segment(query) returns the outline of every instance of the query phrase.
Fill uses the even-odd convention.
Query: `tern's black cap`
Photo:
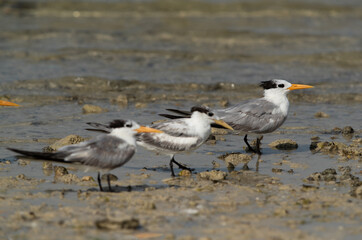
[[[120,128],[124,127],[127,121],[126,120],[118,119],[117,120],[113,120],[113,121],[109,123],[109,127],[112,128]]]
[[[202,113],[208,114],[210,111],[210,109],[208,107],[204,106],[195,106],[191,108],[191,111],[192,113],[196,111]]]
[[[264,88],[266,91],[266,89],[277,88],[277,83],[273,80],[269,80],[267,81],[263,81],[258,85]]]

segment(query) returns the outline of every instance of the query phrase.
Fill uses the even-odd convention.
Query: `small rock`
[[[212,127],[211,129],[211,133],[214,135],[226,135],[228,134],[228,130],[226,129],[220,128],[216,128]]]
[[[180,171],[178,175],[181,176],[188,177],[192,175],[192,173],[188,170],[184,169]]]
[[[85,104],[82,109],[83,114],[100,113],[105,112],[109,111],[108,110],[95,105]]]
[[[282,208],[278,208],[274,211],[274,215],[284,217],[282,216],[287,216],[289,213],[287,209]]]
[[[68,184],[81,182],[80,181],[80,179],[74,174],[68,173],[70,174],[68,174],[61,176],[56,177],[55,175],[55,180],[58,181]]]
[[[343,128],[342,133],[343,134],[350,134],[354,133],[354,130],[351,126],[347,126]]]
[[[282,150],[289,150],[296,149],[298,148],[298,144],[294,141],[290,139],[282,139],[274,141],[268,145],[270,146],[270,147]]]
[[[28,180],[28,177],[25,176],[25,174],[20,174],[16,176],[17,179],[26,180]]]
[[[358,187],[354,190],[354,191],[352,195],[360,199],[362,199],[362,185]]]
[[[339,169],[338,170],[343,173],[351,173],[352,170],[350,166],[342,166],[337,168]]]
[[[321,181],[323,179],[321,174],[318,172],[311,174],[308,178],[307,176],[307,180],[310,181]]]
[[[338,134],[342,133],[342,129],[338,127],[336,127],[332,129],[331,133],[334,134]]]
[[[326,169],[322,172],[320,173],[323,175],[330,175],[331,174],[332,175],[336,175],[337,173],[335,169],[333,168],[328,168]]]
[[[213,171],[200,172],[198,175],[200,178],[213,181],[220,181],[225,179],[228,173],[216,170],[211,170]]]
[[[106,181],[107,180],[107,176],[109,176],[111,182],[112,181],[117,181],[118,179],[118,177],[112,174],[108,173],[107,174],[103,174],[101,177],[101,181],[102,180]]]
[[[283,170],[284,169],[276,168],[272,168],[272,172],[275,173],[281,173]]]
[[[31,162],[29,160],[19,159],[18,161],[18,165],[23,166],[25,166],[29,164]]]
[[[95,224],[98,229],[107,230],[115,230],[124,229],[135,230],[140,227],[140,223],[138,219],[135,219],[134,218],[130,219],[121,221],[117,221],[106,219],[96,221]]]
[[[220,164],[215,161],[212,161],[213,169],[220,168]]]
[[[239,153],[227,153],[229,154],[225,154],[218,157],[219,159],[224,160],[227,164],[227,166],[230,162],[234,167],[241,163],[247,163],[252,160],[252,159],[251,155],[247,154]]]
[[[82,183],[84,181],[95,181],[93,177],[91,176],[83,176],[81,179]]]
[[[43,162],[42,165],[42,169],[45,170],[52,170],[53,168],[53,164],[50,162]]]
[[[327,174],[329,175],[324,175],[323,178],[323,180],[327,182],[336,181],[336,176],[332,174]]]
[[[228,162],[227,165],[228,172],[230,172],[234,171],[235,167],[232,163]]]
[[[314,136],[310,138],[312,141],[316,141],[320,140],[320,137],[318,136]]]
[[[55,177],[59,177],[69,174],[66,168],[61,166],[54,166],[54,169]]]
[[[46,152],[52,152],[56,151],[60,148],[67,145],[76,144],[85,141],[86,139],[81,137],[77,135],[69,135],[59,140],[47,147],[43,148],[43,151]]]
[[[315,142],[311,142],[309,149],[312,151],[316,150],[318,147],[318,143],[320,142],[313,141]]]
[[[329,118],[330,116],[326,113],[322,112],[319,112],[315,113],[314,117],[319,118]]]
[[[121,94],[117,96],[118,97],[111,102],[118,104],[117,105],[123,106],[127,106],[128,104],[128,99],[127,95],[123,94]]]
[[[138,108],[146,108],[147,107],[147,103],[137,102],[136,104],[135,102],[135,107]]]
[[[226,107],[229,105],[229,101],[227,100],[220,100],[219,103],[220,106],[225,108]]]

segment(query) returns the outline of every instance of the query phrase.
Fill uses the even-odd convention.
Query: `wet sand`
[[[0,108],[0,239],[175,239],[179,240],[238,239],[361,239],[362,231],[361,106],[362,100],[360,39],[361,9],[358,2],[330,3],[321,0],[315,3],[281,1],[272,6],[264,2],[202,1],[188,1],[182,4],[165,1],[110,2],[106,4],[95,1],[91,4],[58,2],[2,3],[0,19],[8,22],[0,34],[3,40],[0,46],[0,98],[22,104],[17,108]],[[177,160],[195,169],[193,173],[182,172],[177,178],[171,178],[167,158],[139,148],[134,158],[124,166],[111,172],[119,179],[111,182],[117,192],[99,192],[94,173],[84,173],[68,166],[66,170],[25,159],[17,159],[6,147],[40,150],[71,134],[87,139],[97,135],[85,130],[87,122],[108,122],[116,118],[133,119],[145,125],[162,118],[158,114],[168,107],[186,109],[196,104],[204,104],[218,108],[263,95],[257,83],[272,77],[284,78],[293,82],[315,85],[314,89],[294,91],[289,94],[291,104],[288,119],[282,127],[273,133],[264,135],[261,158],[245,151],[241,134],[229,132],[214,132],[214,138],[193,153],[176,156]],[[275,140],[289,139],[284,147],[277,147]]]

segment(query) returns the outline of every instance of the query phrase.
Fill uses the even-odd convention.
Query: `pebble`
[[[192,175],[192,173],[188,170],[184,169],[180,171],[178,175],[181,176],[188,177]]]
[[[45,170],[52,170],[53,168],[53,164],[50,162],[43,162],[42,165],[42,169]]]
[[[342,134],[350,134],[354,133],[354,129],[350,126],[347,126],[342,129]]]
[[[298,144],[293,140],[289,139],[281,139],[274,141],[268,145],[272,148],[275,148],[281,150],[289,150],[296,149],[298,148]]]
[[[121,94],[117,96],[112,102],[117,104],[118,105],[123,106],[127,106],[128,104],[128,99],[127,95],[123,94]]]
[[[214,135],[224,135],[228,134],[228,130],[227,129],[219,128],[213,128],[215,127],[211,128],[211,133]]]
[[[25,166],[29,164],[31,162],[29,160],[19,159],[18,161],[18,165],[23,166]]]
[[[110,219],[97,220],[95,223],[95,224],[98,229],[107,230],[117,230],[122,229],[135,230],[139,228],[140,226],[140,221],[137,219],[133,218],[121,221],[109,220]]]
[[[86,139],[77,135],[69,135],[59,140],[49,146],[48,146],[44,148],[43,149],[44,152],[52,152],[56,151],[60,148],[67,145],[76,144],[85,141]]]
[[[198,175],[200,178],[213,181],[220,181],[225,179],[228,173],[216,170],[211,170],[213,171],[200,172]]]
[[[234,167],[241,163],[247,163],[252,160],[252,159],[251,155],[247,154],[239,153],[227,153],[229,154],[225,154],[218,157],[219,159],[224,160],[228,166],[230,162]]]
[[[91,176],[83,176],[81,179],[81,181],[95,181],[93,177]]]
[[[69,174],[66,168],[61,166],[54,166],[54,169],[55,177],[59,177]]]
[[[314,117],[319,118],[328,118],[331,116],[326,113],[322,112],[318,112],[316,113],[315,113]]]
[[[82,108],[82,110],[83,114],[87,114],[98,113],[107,112],[108,110],[95,105],[87,104],[85,104]]]

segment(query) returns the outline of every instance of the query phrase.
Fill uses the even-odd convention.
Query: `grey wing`
[[[67,146],[60,149],[59,148],[59,152],[67,156],[64,160],[68,162],[77,162],[83,165],[104,169],[113,169],[121,166],[130,160],[134,154],[136,149],[134,145],[129,144],[123,140],[114,136],[108,135],[101,135],[93,140],[79,144]]]
[[[178,136],[187,137],[192,137],[196,135],[192,132],[190,132],[190,129],[189,129],[185,118],[182,119],[177,119],[169,121],[157,123],[158,124],[153,124],[151,127],[162,131],[167,134],[171,136],[180,137]]]
[[[188,126],[184,119],[178,119],[152,125],[151,127],[164,131],[164,133],[141,133],[136,135],[138,144],[145,146],[144,144],[153,146],[157,148],[170,150],[173,151],[184,151],[192,149],[200,145],[203,141],[203,139],[197,136]]]
[[[287,117],[281,113],[276,113],[272,111],[277,107],[272,103],[263,99],[258,99],[256,100],[250,101],[243,104],[239,104],[229,108],[221,110],[217,110],[216,112],[218,116],[230,125],[236,130],[247,132],[262,133],[272,132],[283,124]]]

